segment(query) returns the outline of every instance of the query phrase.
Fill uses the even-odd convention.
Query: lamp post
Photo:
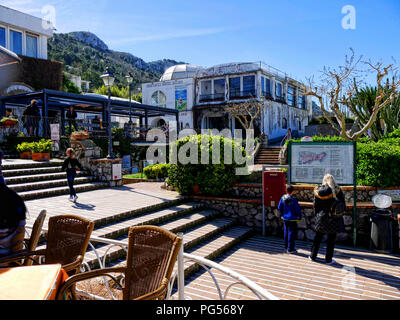
[[[108,121],[108,132],[109,136],[108,147],[108,154],[107,158],[109,159],[113,159],[114,157],[112,150],[112,140],[111,119],[111,87],[112,87],[114,83],[115,77],[110,71],[108,67],[107,67],[105,72],[101,77],[104,83],[104,84],[108,89],[108,105],[107,109],[108,117],[107,115]]]
[[[131,126],[132,122],[132,113],[131,109],[132,91],[132,87],[133,77],[130,71],[126,77],[125,77],[127,81],[129,88],[129,123]]]

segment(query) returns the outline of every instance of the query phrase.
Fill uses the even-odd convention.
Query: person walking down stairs
[[[67,175],[68,185],[70,189],[70,196],[69,200],[75,202],[77,201],[78,197],[76,194],[74,187],[74,181],[77,175],[77,170],[82,170],[82,167],[78,160],[75,157],[75,152],[72,148],[68,148],[66,151],[67,158],[64,162],[62,166],[62,171],[66,171]]]

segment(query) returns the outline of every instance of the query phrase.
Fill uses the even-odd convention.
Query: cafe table
[[[52,265],[44,265],[26,266],[0,269],[0,300],[54,300],[56,296],[58,288],[64,283],[68,276],[59,263]]]

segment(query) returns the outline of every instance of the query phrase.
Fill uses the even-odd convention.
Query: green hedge
[[[224,153],[225,143],[232,151],[233,156],[235,148],[239,148],[240,152],[245,155],[244,147],[230,139],[217,136],[207,135],[192,135],[181,139],[176,142],[176,147],[177,153],[186,143],[193,143],[198,147],[199,164],[188,164],[184,165],[178,162],[178,164],[172,164],[168,172],[168,184],[173,187],[177,188],[181,194],[193,194],[193,186],[199,185],[200,194],[215,196],[221,195],[236,182],[237,178],[236,174],[236,170],[239,166],[233,159],[232,164],[224,164]],[[213,145],[220,144],[220,156],[219,163],[217,164],[200,164],[202,145],[202,138],[206,143],[206,147],[209,152],[210,163],[212,158],[212,149]]]
[[[154,165],[149,166],[145,168],[144,168],[143,172],[149,180],[150,179],[164,179],[168,177],[168,171],[170,167],[170,165],[168,164],[156,164]]]

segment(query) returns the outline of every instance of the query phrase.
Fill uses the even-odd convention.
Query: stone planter
[[[49,161],[50,159],[50,153],[32,153],[32,160],[35,161]]]

